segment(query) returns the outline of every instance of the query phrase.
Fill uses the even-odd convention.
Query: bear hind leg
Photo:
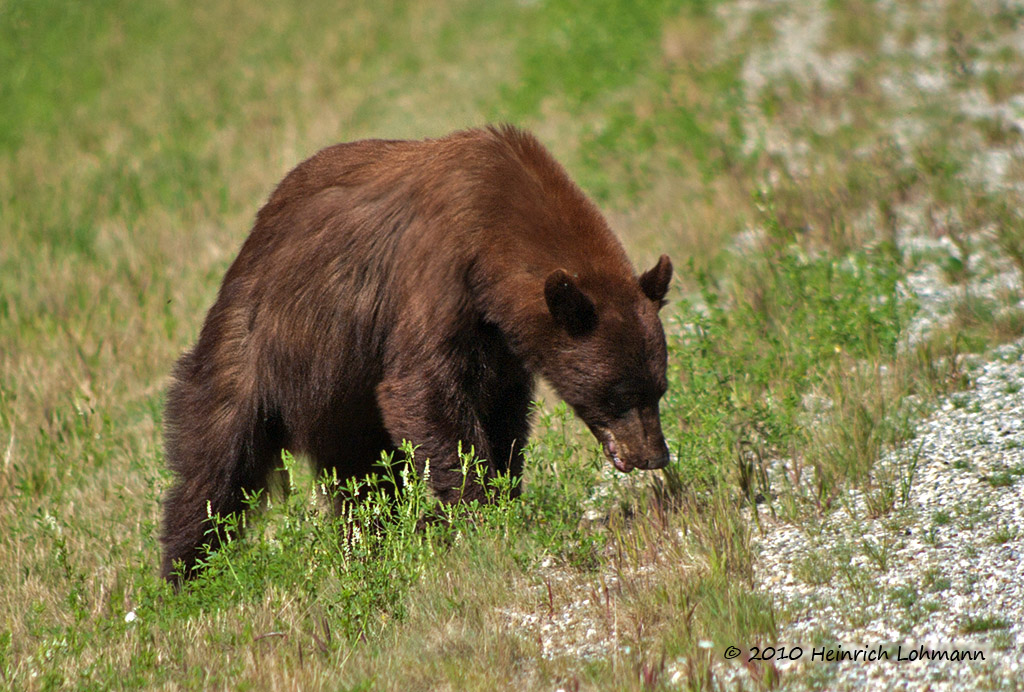
[[[242,514],[252,498],[265,491],[269,474],[279,456],[283,442],[279,418],[262,416],[258,411],[248,412],[234,408],[229,415],[220,418],[206,415],[202,408],[179,407],[173,395],[168,406],[168,462],[177,477],[164,502],[164,520],[161,541],[164,551],[161,569],[162,576],[177,587],[183,579],[191,578],[203,557],[218,548],[227,537],[224,519],[233,515],[238,520],[233,525],[239,528]]]

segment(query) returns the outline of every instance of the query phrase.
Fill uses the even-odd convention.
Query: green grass
[[[852,487],[865,493],[870,517],[885,515],[908,503],[917,459],[878,470],[874,463],[885,450],[912,442],[914,420],[938,396],[965,384],[960,354],[1020,336],[1019,295],[976,296],[969,282],[1000,262],[1022,273],[1019,201],[968,178],[973,146],[1020,143],[1013,130],[986,119],[968,139],[939,94],[908,105],[881,92],[878,78],[910,58],[878,54],[878,35],[892,18],[873,3],[829,3],[831,45],[860,55],[848,89],[835,93],[788,75],[751,94],[742,82],[746,58],[775,39],[777,11],[761,10],[740,37],[726,42],[728,3],[678,0],[518,3],[389,1],[255,5],[227,0],[192,8],[174,1],[66,3],[15,0],[0,6],[0,411],[0,679],[12,689],[175,687],[197,689],[666,689],[673,661],[687,659],[677,686],[708,689],[725,645],[774,641],[784,616],[755,584],[751,540],[767,521],[791,521],[811,532]],[[189,345],[261,202],[287,170],[323,145],[367,136],[422,137],[505,118],[533,129],[605,210],[640,267],[669,251],[679,271],[666,311],[671,383],[662,420],[676,460],[665,473],[623,478],[609,471],[592,439],[562,403],[538,402],[522,499],[454,514],[448,523],[417,530],[427,499],[416,489],[394,502],[369,501],[339,520],[323,510],[332,485],[285,459],[293,492],[270,494],[268,510],[247,516],[247,535],[210,557],[205,575],[176,595],[157,578],[159,501],[170,482],[162,459],[161,418],[168,373],[177,355]],[[1015,82],[991,71],[964,70],[978,55],[1014,70],[1014,56],[986,53],[990,32],[1009,32],[1013,22],[988,25],[961,4],[947,15],[918,17],[915,35],[962,31],[944,65],[957,89],[982,89],[997,101],[1012,97]],[[902,296],[905,274],[933,265],[963,294],[948,325],[912,348],[902,346],[917,303]],[[810,554],[795,569],[811,586],[835,579],[869,600],[871,572],[890,568],[889,544],[856,543],[836,555]],[[933,211],[934,233],[953,239],[957,253],[910,252],[897,232],[914,204]],[[555,640],[523,622],[572,616],[604,642],[600,655],[584,659],[574,653],[575,636]],[[743,139],[757,121],[807,145],[813,168]],[[903,115],[921,120],[926,135],[905,146],[885,128]],[[1018,468],[987,477],[994,486],[1017,483]],[[889,595],[917,614],[917,591]],[[849,564],[857,551],[871,561],[870,571]],[[776,459],[790,460],[785,474],[769,470]],[[931,523],[946,526],[955,515],[936,513]],[[980,522],[984,507],[956,519]],[[950,588],[936,576],[928,592]]]
[[[988,615],[981,615],[979,616],[971,616],[966,619],[961,626],[960,631],[965,634],[970,633],[977,633],[1005,629],[1009,627],[1010,623],[1004,618]]]
[[[982,477],[994,488],[1008,487],[1013,485],[1016,479],[1015,474],[1007,471],[1001,471]]]

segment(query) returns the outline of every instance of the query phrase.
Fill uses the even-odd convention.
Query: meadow
[[[720,680],[726,646],[774,644],[785,615],[756,581],[752,540],[768,522],[812,526],[856,490],[873,518],[897,513],[914,483],[912,470],[875,467],[883,451],[913,443],[915,424],[939,398],[970,383],[963,357],[1021,337],[1024,258],[1024,50],[1021,5],[999,1],[742,3],[729,0],[311,1],[274,3],[5,0],[0,15],[0,686],[21,690],[142,688],[396,690],[586,689],[601,690],[713,689]],[[285,486],[265,511],[247,516],[247,535],[211,557],[203,576],[176,595],[157,575],[160,500],[170,481],[163,459],[161,417],[170,368],[190,344],[260,205],[288,169],[326,144],[369,137],[421,138],[490,122],[511,122],[533,130],[605,212],[639,268],[669,252],[678,272],[663,315],[669,343],[670,388],[661,411],[674,462],[664,472],[616,476],[583,426],[550,395],[537,402],[522,497],[455,515],[448,526],[416,529],[428,498],[417,485],[394,504],[375,497],[356,510],[364,517],[332,518],[322,495],[330,489],[298,459],[281,458]],[[750,662],[746,686],[770,689],[780,676],[771,664]],[[378,527],[353,543],[341,526],[352,520]],[[580,621],[559,621],[568,603]],[[395,459],[381,473],[403,473]]]

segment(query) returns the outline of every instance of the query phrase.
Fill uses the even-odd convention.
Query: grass
[[[936,397],[965,384],[959,355],[1020,336],[1019,290],[978,296],[977,276],[1022,271],[1019,200],[972,176],[972,146],[1020,143],[1016,132],[987,115],[967,137],[939,95],[920,94],[910,106],[876,86],[909,58],[881,53],[879,35],[895,20],[873,3],[828,3],[830,46],[860,56],[840,91],[787,73],[751,94],[743,68],[783,30],[771,8],[751,17],[748,32],[728,41],[730,3],[693,1],[500,3],[348,2],[258,7],[226,0],[187,10],[172,0],[139,5],[110,0],[79,6],[15,0],[0,8],[0,342],[0,682],[14,689],[122,687],[365,689],[708,689],[716,680],[725,646],[775,641],[782,615],[755,582],[751,539],[767,521],[786,520],[810,530],[853,489],[865,494],[870,517],[888,515],[908,503],[917,457],[880,470],[874,462],[888,448],[913,446],[913,421]],[[285,458],[292,493],[270,495],[268,511],[247,516],[248,534],[211,557],[204,577],[176,596],[156,576],[158,507],[169,481],[160,451],[163,394],[172,362],[190,343],[261,201],[289,167],[327,143],[369,136],[420,137],[505,118],[534,129],[606,212],[640,266],[669,251],[680,273],[666,317],[671,381],[662,420],[675,460],[664,475],[622,478],[607,470],[593,441],[561,403],[538,402],[522,499],[455,515],[445,527],[415,530],[427,498],[413,490],[396,502],[369,501],[341,520],[324,511],[331,484]],[[964,3],[912,26],[915,36],[960,31],[942,65],[956,89],[982,89],[1000,103],[1013,96],[1016,82],[972,63],[1016,65],[989,47],[990,32],[1010,32],[1012,21],[987,25]],[[907,274],[933,268],[961,293],[949,323],[910,346],[906,335],[918,305],[905,291]],[[890,568],[889,544],[864,541],[835,556],[815,551],[795,567],[808,585],[839,579],[853,592],[870,591],[867,570],[849,562],[857,551],[880,573]],[[905,244],[902,230],[915,224],[950,242],[940,251],[916,252]],[[885,128],[909,112],[926,133],[909,144]],[[761,126],[804,144],[788,153],[753,132]],[[987,477],[992,485],[1017,483],[1018,469]],[[579,654],[588,628],[597,653]],[[536,623],[567,625],[560,639]],[[768,687],[776,674],[764,668],[753,675]],[[350,525],[370,527],[355,542]],[[928,591],[949,588],[938,576]]]
[[[987,615],[967,617],[961,626],[961,633],[978,633],[1009,628],[1010,624],[1006,619],[995,616]]]

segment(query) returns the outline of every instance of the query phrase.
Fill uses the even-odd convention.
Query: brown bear
[[[176,364],[165,413],[166,457],[177,479],[164,500],[162,574],[173,582],[191,575],[206,546],[216,547],[208,518],[243,511],[246,496],[264,488],[284,448],[308,455],[320,469],[333,470],[341,480],[368,475],[384,451],[394,451],[404,439],[418,445],[416,464],[429,460],[430,489],[445,503],[486,498],[481,482],[465,482],[458,455],[459,444],[483,460],[481,481],[501,472],[520,477],[535,375],[543,376],[593,432],[611,463],[620,471],[663,468],[669,457],[659,420],[659,401],[666,390],[666,343],[658,315],[673,271],[667,255],[639,277],[599,211],[533,135],[509,126],[464,131],[426,141],[367,140],[327,147],[291,171],[275,189],[226,276],[194,347]]]

